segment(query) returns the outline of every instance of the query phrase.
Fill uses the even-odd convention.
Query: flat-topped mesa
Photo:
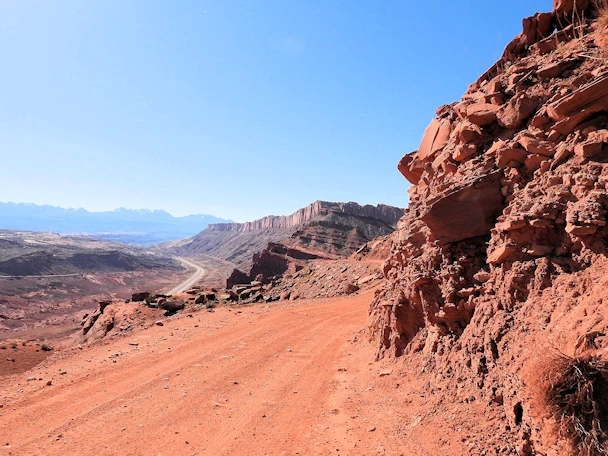
[[[403,209],[380,204],[376,206],[368,205],[362,206],[354,202],[340,203],[321,201],[315,201],[315,202],[303,208],[288,216],[268,216],[251,222],[239,223],[225,223],[208,225],[207,231],[251,232],[268,229],[275,229],[292,228],[297,227],[311,220],[317,216],[331,211],[378,219],[382,220],[390,225],[395,225],[404,213]]]
[[[405,209],[381,204],[377,206],[335,202],[317,201],[287,216],[269,216],[255,221],[244,223],[230,223],[209,225],[201,232],[190,238],[166,244],[162,248],[176,256],[190,256],[205,255],[221,259],[242,270],[247,270],[251,265],[252,255],[265,249],[269,242],[286,242],[286,245],[340,256],[349,255],[370,240],[393,232],[399,220],[404,215]]]

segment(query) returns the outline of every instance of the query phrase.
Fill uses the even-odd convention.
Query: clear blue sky
[[[423,132],[439,105],[459,100],[468,85],[498,58],[507,42],[521,31],[521,19],[538,11],[551,11],[551,0],[410,1],[406,0],[60,0],[54,1],[0,0],[0,147],[2,174],[0,200],[105,210],[118,207],[164,209],[174,214],[207,213],[242,221],[270,214],[287,214],[318,199],[407,206],[407,184],[395,168],[402,155],[417,148]]]

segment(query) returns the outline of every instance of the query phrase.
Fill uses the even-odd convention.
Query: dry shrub
[[[608,1],[604,0],[593,0],[592,2],[595,15],[597,19],[598,24],[602,27],[608,26]]]
[[[598,22],[600,26],[604,27],[608,26],[608,7],[603,7],[599,12],[598,18]]]
[[[560,353],[555,355],[545,366],[545,372],[541,382],[546,409],[552,414],[559,424],[561,435],[572,443],[572,455],[588,456],[605,455],[604,443],[607,439],[606,428],[608,421],[608,363],[595,357],[584,357],[572,358]]]

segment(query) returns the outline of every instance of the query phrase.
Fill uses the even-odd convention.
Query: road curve
[[[265,310],[261,306],[244,308],[238,314],[221,307],[213,313],[196,313],[194,317],[171,320],[171,328],[155,326],[128,338],[109,339],[109,345],[91,346],[56,359],[55,363],[9,379],[0,377],[0,401],[4,406],[0,418],[0,454],[56,456],[70,454],[109,456],[117,454],[134,455],[184,455],[245,456],[297,454],[335,454],[329,446],[339,435],[350,438],[358,421],[355,453],[344,445],[338,454],[377,455],[369,446],[377,448],[384,416],[378,420],[378,432],[367,431],[374,422],[348,417],[362,414],[360,401],[343,413],[357,389],[344,389],[341,377],[362,365],[366,373],[372,358],[371,352],[363,361],[349,359],[354,347],[349,341],[365,322],[367,305],[373,296],[369,294],[352,298],[310,302],[306,305]],[[348,400],[329,401],[332,391],[349,396]],[[109,346],[112,353],[121,353],[117,363],[108,358]],[[345,421],[339,428],[326,420]],[[45,381],[25,382],[30,375]],[[334,408],[343,415],[331,414]],[[52,386],[45,386],[47,380],[52,380]],[[420,451],[404,454],[428,454]],[[14,393],[20,387],[24,393]]]
[[[194,274],[184,281],[166,293],[169,295],[173,295],[177,294],[182,293],[190,288],[196,284],[207,273],[204,269],[197,265],[183,258],[179,257],[177,259],[183,263],[187,267],[194,268],[195,270]]]

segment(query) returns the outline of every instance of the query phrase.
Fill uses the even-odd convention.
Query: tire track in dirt
[[[201,450],[209,454],[253,454],[261,436],[265,447],[285,451],[303,436],[302,424],[313,425],[305,415],[321,402],[333,373],[330,366],[349,332],[363,326],[368,298],[358,297],[299,306],[295,309],[278,309],[261,316],[230,316],[233,321],[223,328],[195,328],[193,318],[169,322],[180,329],[154,328],[134,335],[131,339],[153,339],[151,343],[128,353],[116,363],[85,363],[87,359],[123,349],[128,343],[125,339],[113,341],[107,346],[94,347],[43,368],[50,370],[60,365],[67,366],[68,373],[78,370],[81,362],[83,373],[71,383],[31,392],[10,404],[15,409],[4,413],[0,419],[0,434],[7,437],[14,454],[52,454],[113,454],[117,449],[128,450],[127,454],[184,454]],[[181,339],[166,337],[168,331],[183,334]],[[252,428],[259,429],[256,435],[247,435]],[[150,453],[150,443],[155,447],[154,453]]]

